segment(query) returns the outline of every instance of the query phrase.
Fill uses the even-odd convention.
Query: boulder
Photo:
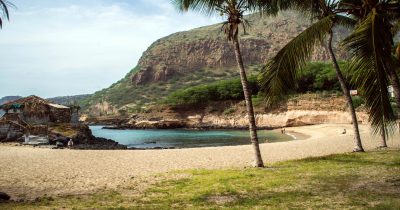
[[[0,192],[0,202],[5,201],[11,200],[10,199],[11,197],[7,194],[3,192]]]

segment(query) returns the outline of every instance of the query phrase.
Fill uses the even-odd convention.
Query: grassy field
[[[278,163],[263,169],[256,169],[198,170],[182,171],[158,175],[150,180],[134,180],[122,187],[117,191],[100,192],[92,195],[71,196],[58,198],[45,198],[32,202],[14,202],[0,204],[0,209],[144,209],[266,209],[396,209],[400,209],[400,150],[384,150],[358,154],[347,154]]]

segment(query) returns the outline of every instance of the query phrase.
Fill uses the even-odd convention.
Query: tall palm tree
[[[7,8],[11,7],[14,7],[14,5],[10,2],[6,0],[0,0],[0,30],[2,27],[4,18],[8,20],[9,20],[9,9]]]
[[[254,167],[264,167],[264,164],[261,155],[257,133],[257,129],[252,102],[252,97],[250,92],[246,73],[241,52],[239,40],[239,27],[242,26],[245,31],[248,24],[244,17],[244,12],[251,11],[258,7],[260,0],[173,0],[173,4],[176,5],[179,10],[184,11],[192,10],[199,11],[206,14],[211,14],[216,13],[227,17],[227,21],[223,23],[223,30],[227,37],[228,41],[232,42],[234,49],[236,59],[240,74],[246,105],[248,117],[250,136],[254,152]]]
[[[352,118],[354,133],[354,147],[353,151],[358,152],[363,152],[364,150],[362,145],[356,113],[348,87],[338,63],[332,46],[333,38],[333,26],[338,25],[353,26],[355,22],[348,17],[338,14],[335,10],[338,5],[337,1],[329,0],[330,1],[312,0],[293,2],[291,6],[304,12],[310,13],[311,17],[318,20],[287,44],[287,45],[278,52],[276,56],[269,61],[259,79],[263,90],[264,90],[267,103],[272,105],[277,100],[282,100],[285,96],[295,89],[296,85],[296,79],[301,71],[310,59],[315,47],[323,42],[327,36],[329,37],[327,46],[339,82],[343,93],[346,99],[350,114]]]
[[[399,80],[393,69],[393,61],[391,53],[391,49],[393,44],[393,35],[391,30],[393,27],[393,23],[400,19],[400,0],[341,0],[339,10],[358,19],[359,22],[351,35],[343,41],[345,45],[351,54],[350,66],[349,71],[353,72],[354,77],[353,82],[359,87],[361,94],[366,98],[366,106],[370,114],[369,119],[373,128],[373,132],[382,136],[382,146],[386,148],[386,139],[393,131],[396,118],[390,103],[390,99],[387,88],[391,83],[399,94]]]

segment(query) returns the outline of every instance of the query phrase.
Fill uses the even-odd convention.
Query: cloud
[[[98,0],[78,1],[58,0],[50,1],[46,0],[38,1],[19,0],[14,3],[18,6],[18,10],[11,12],[12,18],[10,23],[6,23],[4,28],[0,33],[0,56],[2,60],[0,64],[0,95],[23,95],[36,94],[45,97],[86,93],[91,93],[106,87],[120,79],[135,65],[142,54],[152,42],[171,33],[217,22],[218,20],[205,17],[194,13],[182,14],[178,12],[170,5],[169,0],[140,1],[112,1]]]

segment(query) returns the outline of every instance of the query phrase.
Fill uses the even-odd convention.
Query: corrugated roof
[[[50,103],[48,105],[56,108],[65,109],[69,109],[71,108],[63,105]]]

